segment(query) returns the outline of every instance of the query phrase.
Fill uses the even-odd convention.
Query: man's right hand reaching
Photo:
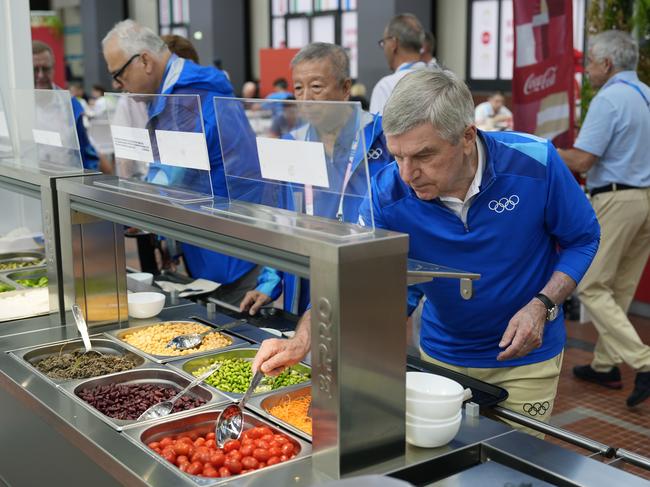
[[[240,311],[244,312],[248,311],[251,316],[256,314],[262,306],[271,302],[271,297],[266,294],[256,290],[248,291],[242,300],[240,304]]]
[[[252,365],[253,374],[259,369],[266,375],[278,375],[287,367],[295,364],[304,359],[311,347],[311,310],[308,310],[301,319],[296,329],[296,333],[294,337],[290,339],[269,339],[264,341],[261,345]]]

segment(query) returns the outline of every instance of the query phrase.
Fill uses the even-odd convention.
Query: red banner
[[[549,139],[558,147],[571,147],[574,140],[575,101],[574,94],[574,70],[572,0],[514,0],[515,48],[515,55],[512,88],[514,112],[514,128],[519,131],[530,133]]]

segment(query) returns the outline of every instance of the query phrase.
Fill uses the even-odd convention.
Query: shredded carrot
[[[294,399],[287,396],[278,404],[267,411],[279,419],[293,426],[312,436],[312,419],[306,414],[311,403],[311,394]]]

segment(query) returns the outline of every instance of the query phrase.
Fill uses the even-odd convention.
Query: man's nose
[[[113,80],[112,83],[112,87],[116,90],[121,90],[123,86],[121,85],[123,84],[115,80]]]
[[[400,172],[401,176],[405,183],[409,184],[410,183],[417,178],[418,174],[418,170],[408,159],[404,159],[400,165]]]

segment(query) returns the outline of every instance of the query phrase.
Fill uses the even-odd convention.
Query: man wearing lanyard
[[[116,88],[132,93],[145,94],[199,94],[211,169],[211,180],[214,196],[228,197],[213,101],[214,96],[233,96],[232,86],[222,71],[212,67],[201,66],[172,54],[159,36],[149,29],[127,19],[115,25],[102,42],[104,56]],[[188,244],[182,244],[188,269],[193,277],[208,279],[222,284],[213,297],[232,304],[238,304],[248,290],[254,288],[257,275],[254,264]],[[160,99],[149,107],[149,126],[162,127],[174,122],[168,118],[182,115],[182,111],[165,110],[166,103]],[[175,171],[165,171],[166,166],[155,165],[152,169],[165,172],[168,179],[176,177]],[[229,140],[233,144],[239,141]]]
[[[578,378],[616,389],[622,388],[621,375],[617,365],[623,361],[636,371],[635,388],[627,400],[627,406],[635,406],[650,397],[650,347],[643,343],[626,315],[650,253],[650,88],[638,79],[636,72],[638,57],[638,45],[629,34],[619,31],[607,31],[591,38],[586,71],[593,86],[600,89],[590,105],[584,122],[573,148],[559,152],[569,168],[577,172],[587,172],[587,187],[592,197],[592,203],[602,229],[601,245],[591,267],[578,288],[579,300],[584,304],[599,334],[591,364],[574,367],[574,373]]]
[[[394,72],[378,81],[373,90],[370,102],[370,113],[381,115],[386,103],[398,81],[404,76],[413,70],[426,68],[427,64],[421,61],[421,51],[425,36],[423,27],[418,19],[413,14],[399,14],[392,19],[385,28],[383,37],[377,42],[383,50],[389,67]]]
[[[365,194],[367,187],[365,171],[358,170],[363,161],[364,150],[367,157],[370,178],[393,159],[386,149],[380,116],[358,110],[340,129],[342,108],[336,105],[331,126],[340,128],[335,141],[327,138],[325,127],[328,123],[326,110],[318,110],[319,121],[302,126],[282,137],[299,140],[318,140],[324,143],[329,159],[340,161],[345,160],[347,164],[340,165],[338,173],[330,175],[333,191],[319,191],[309,186],[304,187],[304,213],[357,223],[360,198],[345,197],[346,193]],[[295,94],[298,101],[349,101],[351,83],[348,54],[339,46],[327,43],[312,43],[297,53],[291,63]],[[284,309],[300,315],[305,311],[309,302],[309,281],[271,268],[264,268],[259,278],[256,290],[248,293],[240,305],[241,310],[254,315],[262,305],[277,299],[284,288]],[[362,127],[366,148],[359,138],[360,128]]]

